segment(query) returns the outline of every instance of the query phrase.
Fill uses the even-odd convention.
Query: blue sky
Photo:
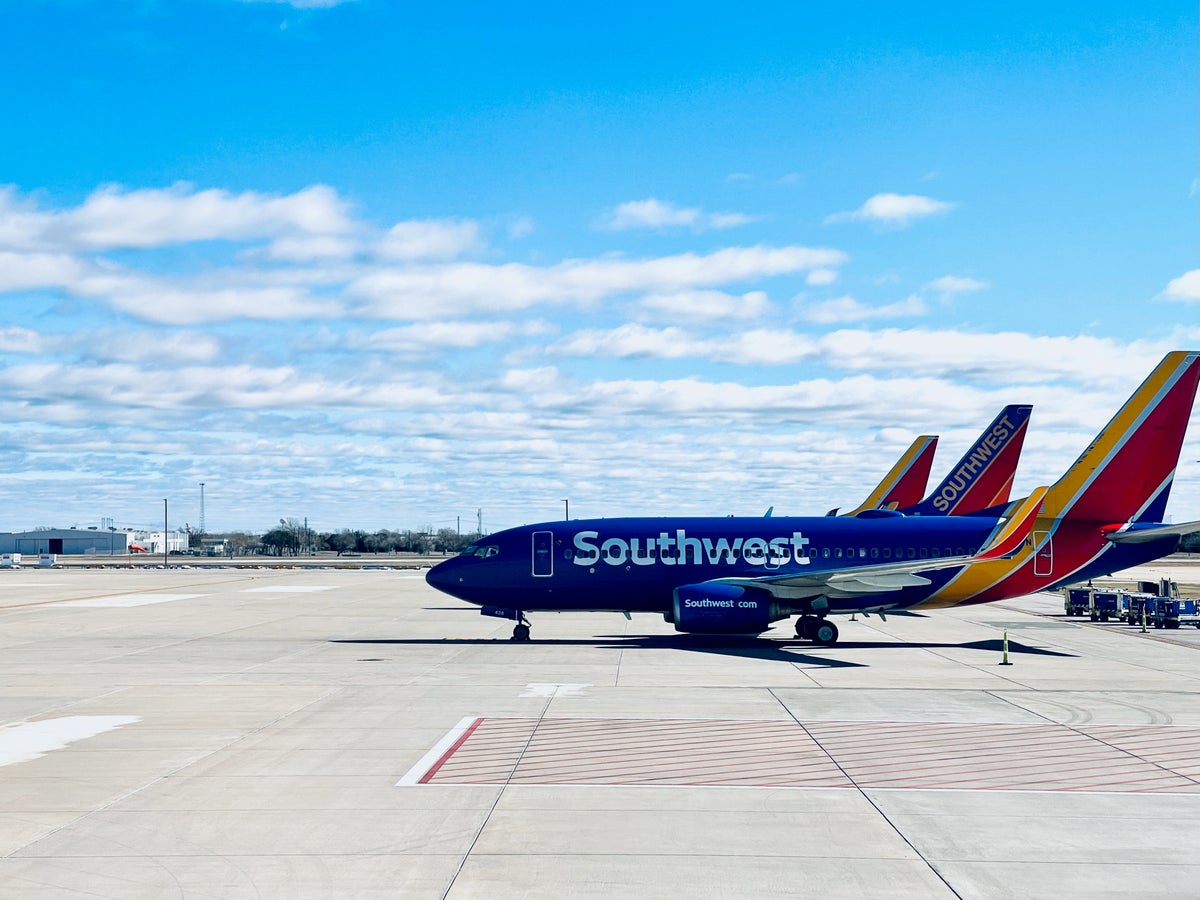
[[[375,0],[318,3],[215,0],[1,3],[0,70],[7,108],[0,152],[0,334],[0,528],[80,524],[152,525],[168,497],[174,526],[198,521],[200,481],[205,482],[208,530],[267,528],[281,517],[307,518],[317,529],[472,526],[481,507],[486,529],[556,517],[569,496],[573,515],[810,513],[856,504],[917,433],[941,434],[937,477],[1003,403],[1035,403],[1018,490],[1056,478],[1166,350],[1200,346],[1197,15],[1195,4],[865,4],[838,10],[783,4],[442,4],[428,11]],[[1189,435],[1170,508],[1176,519],[1200,518],[1200,434]]]

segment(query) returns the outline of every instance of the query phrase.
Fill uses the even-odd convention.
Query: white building
[[[146,553],[160,555],[164,553],[164,531],[135,531],[130,533],[130,548],[138,547]],[[166,532],[165,537],[167,554],[189,550],[189,535],[181,532]]]

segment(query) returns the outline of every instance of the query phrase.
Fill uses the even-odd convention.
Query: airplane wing
[[[714,582],[764,590],[781,599],[800,599],[819,596],[845,598],[892,591],[911,586],[921,586],[931,583],[919,573],[952,567],[962,568],[1009,557],[1018,551],[1030,536],[1048,487],[1038,487],[1026,498],[1014,503],[985,546],[973,555],[907,560],[875,565],[847,567],[809,573],[803,572],[757,577],[737,577],[713,579]]]
[[[1180,537],[1200,531],[1200,520],[1186,523],[1140,527],[1136,524],[1126,524],[1110,526],[1100,529],[1108,541],[1115,543],[1142,543],[1149,542],[1172,536]]]

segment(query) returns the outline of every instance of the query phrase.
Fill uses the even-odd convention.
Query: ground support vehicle
[[[1089,590],[1089,616],[1092,622],[1107,622],[1111,618],[1116,619],[1119,615],[1121,605],[1119,592]]]
[[[1093,591],[1089,588],[1069,588],[1065,591],[1064,602],[1065,615],[1069,617],[1089,613],[1090,597]]]
[[[1179,601],[1172,598],[1159,596],[1147,602],[1147,620],[1157,629],[1176,629],[1180,628],[1179,607]]]
[[[1153,615],[1153,601],[1157,598],[1153,594],[1131,592],[1127,594],[1128,602],[1125,618],[1128,625],[1138,626],[1151,623]]]

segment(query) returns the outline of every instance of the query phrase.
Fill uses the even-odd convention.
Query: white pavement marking
[[[67,607],[90,607],[94,608],[113,607],[131,607],[183,600],[206,596],[202,594],[127,594],[83,599],[65,602],[57,605]]]
[[[436,744],[397,782],[395,786],[411,786],[420,784],[420,780],[462,737],[480,718],[477,716],[468,716],[463,718]]]
[[[246,589],[240,593],[301,593],[316,592],[328,590],[338,587],[337,585],[324,585],[318,586],[306,585],[287,585],[289,586],[265,587]]]
[[[28,723],[8,724],[0,728],[0,766],[37,759],[49,752],[65,748],[68,744],[91,737],[122,726],[140,721],[137,716],[71,716]]]
[[[524,692],[519,695],[520,698],[547,698],[581,696],[584,689],[591,687],[591,684],[558,683],[528,683]]]

